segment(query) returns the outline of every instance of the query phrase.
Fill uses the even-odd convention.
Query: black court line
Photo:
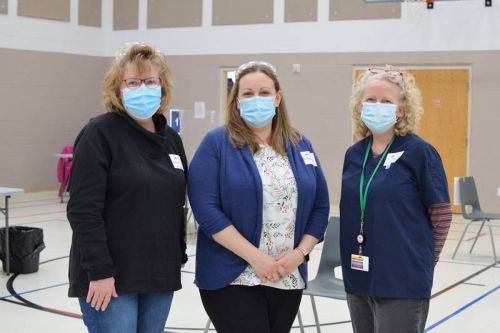
[[[19,274],[15,273],[8,279],[6,287],[8,291],[12,296],[21,302],[16,302],[11,300],[5,299],[1,299],[4,301],[24,306],[34,309],[56,314],[65,316],[73,318],[81,319],[81,314],[71,312],[52,308],[46,307],[41,306],[30,301],[26,299],[17,293],[14,288],[13,284],[15,280]],[[63,256],[40,262],[40,265],[65,258],[68,258],[68,256]]]
[[[67,258],[69,258],[69,255],[65,255],[67,256],[56,257],[56,258],[46,260],[42,262],[40,262],[40,264],[44,264],[55,261]]]
[[[466,282],[462,283],[465,285],[478,286],[483,287],[487,286],[485,284],[481,284]]]
[[[15,302],[13,303],[29,307],[30,308],[43,311],[60,315],[73,318],[81,319],[82,315],[80,314],[74,313],[67,311],[46,307],[41,306],[30,301],[26,299],[20,295],[14,290],[13,283],[15,279],[19,274],[15,273],[7,282],[7,289],[11,294],[11,295],[22,302],[21,303]],[[2,299],[2,301],[8,301],[13,302],[10,300]]]
[[[30,225],[46,223],[54,222],[58,222],[69,223],[67,220],[61,219],[52,219],[48,220],[44,220],[31,222],[17,223],[11,224],[9,221],[9,225],[12,226],[17,226]]]
[[[445,260],[439,259],[439,263],[444,263],[457,265],[476,266],[482,267],[486,267],[491,264],[485,263],[479,263],[468,261],[447,260]]]
[[[21,197],[17,196],[14,199],[13,197],[12,203],[14,206],[18,204],[30,203],[41,202],[52,202],[61,204],[60,203],[60,197],[58,197],[55,191],[55,196],[52,198],[46,198],[21,200]],[[26,195],[26,193],[23,194]],[[27,198],[22,198],[25,199]]]
[[[489,238],[489,231],[483,232],[478,236],[477,237],[477,232],[471,231],[466,232],[466,236],[470,236],[467,238],[463,238],[464,243],[465,241],[469,242],[477,238],[479,238],[484,236],[488,236]],[[449,236],[446,240],[447,241],[451,241],[458,242],[460,239],[460,237],[463,232],[463,230],[461,230],[451,231],[450,229],[449,234],[453,233],[457,234],[457,238],[456,239],[454,234],[454,236],[450,238]],[[497,230],[494,230],[493,235],[495,238],[500,237],[500,232],[497,232]],[[497,228],[492,226],[493,230],[494,229]]]
[[[174,329],[180,331],[187,331],[185,330],[194,331],[204,331],[207,329],[203,328],[197,328],[177,327],[167,327],[164,329]],[[347,324],[351,323],[350,319],[345,321],[332,322],[324,323],[320,324],[321,327],[326,326],[333,326],[338,325]],[[309,324],[301,326],[304,328],[316,328],[316,324]],[[293,326],[290,328],[295,329],[300,329],[300,326]],[[208,331],[215,331],[215,329],[211,327]],[[163,332],[167,333],[167,331]],[[176,333],[178,332],[174,332],[172,333]]]
[[[17,299],[22,302],[18,302],[6,299],[0,299],[3,301],[15,304],[29,307],[34,309],[78,319],[82,318],[81,314],[74,313],[62,310],[51,308],[41,306],[27,300],[18,294],[13,287],[13,283],[15,279],[19,274],[14,274],[7,282],[7,290]],[[495,268],[496,265],[500,263],[500,259],[499,261],[487,266],[463,279],[451,285],[432,295],[431,300],[449,291],[492,268]],[[166,331],[172,329],[182,331],[190,330],[193,331],[204,331],[206,328],[191,328],[169,327],[165,327],[164,333],[176,333],[176,331]],[[348,320],[346,321],[332,322],[319,324],[321,327],[345,324],[352,322]],[[43,264],[61,259],[68,258],[68,256],[64,256],[44,261],[39,264]],[[303,328],[308,328],[317,327],[314,323],[313,325],[304,325]],[[194,272],[188,271],[182,271],[189,274],[194,274]],[[300,326],[294,326],[291,328],[300,328]],[[214,329],[210,329],[209,331],[214,331]]]
[[[482,269],[455,283],[451,285],[432,295],[431,298],[432,299],[441,295],[453,289],[459,285],[464,283],[473,278],[494,267],[495,267],[496,264],[500,263],[500,259],[499,261],[491,264]]]
[[[58,202],[52,202],[54,201],[43,203],[41,200],[40,203],[33,204],[29,202],[23,203],[19,202],[15,204],[11,205],[9,203],[9,209],[16,210],[22,209],[39,207],[50,206],[54,206],[61,207],[62,204]]]
[[[9,210],[9,218],[12,219],[30,217],[43,215],[58,214],[66,213],[66,209],[62,210],[63,211],[46,212],[34,214],[20,215],[11,215],[10,212],[10,207]]]
[[[13,286],[14,281],[19,274],[14,274],[7,282],[7,289],[10,294],[21,302],[14,301],[9,299],[0,299],[3,301],[18,305],[24,306],[33,309],[51,313],[77,319],[82,319],[82,315],[77,313],[73,313],[68,311],[46,307],[39,305],[28,300],[23,297],[16,292]],[[185,331],[204,331],[206,328],[186,327],[165,327],[164,333],[175,333]],[[337,322],[321,323],[320,326],[328,326],[339,325],[349,323],[352,321],[341,321]],[[40,265],[55,261],[62,259],[68,258],[70,256],[63,256],[59,257],[40,262]],[[315,323],[310,325],[303,325],[303,328],[316,327]],[[194,274],[194,272],[181,270],[181,272],[190,274]],[[291,328],[300,328],[299,326],[295,326]],[[211,328],[209,331],[214,331],[216,330]],[[177,330],[175,331],[168,331],[170,330]]]
[[[191,274],[193,275],[196,273],[193,271],[181,270],[181,273]]]

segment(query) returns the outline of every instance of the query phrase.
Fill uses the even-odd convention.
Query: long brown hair
[[[103,104],[107,111],[120,111],[125,112],[125,109],[120,98],[120,86],[122,81],[125,68],[128,63],[134,64],[137,68],[139,72],[143,72],[151,66],[158,70],[161,83],[162,96],[160,106],[156,113],[163,113],[167,110],[171,97],[171,93],[173,85],[171,74],[164,54],[160,51],[156,49],[151,45],[146,43],[134,43],[126,45],[116,57],[110,68],[105,75],[104,79],[103,96]]]
[[[238,107],[239,84],[241,78],[250,73],[261,72],[270,78],[273,82],[277,94],[281,90],[280,84],[277,78],[275,70],[273,66],[267,63],[258,61],[253,61],[242,65],[238,69],[236,75],[236,81],[231,91],[228,101],[226,113],[226,125],[229,135],[231,143],[237,148],[241,148],[248,145],[254,153],[260,149],[259,144],[256,140],[252,130],[244,121],[241,117]],[[283,95],[280,103],[276,110],[276,114],[273,119],[271,132],[270,145],[275,151],[282,155],[286,155],[286,148],[289,143],[296,144],[300,141],[301,137],[300,132],[291,126],[289,119],[284,97]]]

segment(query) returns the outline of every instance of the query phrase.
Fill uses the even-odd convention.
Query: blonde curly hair
[[[164,113],[167,109],[170,101],[173,84],[170,70],[167,63],[165,55],[151,44],[135,42],[137,43],[127,43],[117,54],[110,68],[106,73],[104,77],[103,92],[103,104],[106,110],[113,113],[117,111],[126,112],[120,97],[121,95],[120,88],[126,65],[129,63],[134,64],[140,72],[148,70],[150,66],[159,71],[159,76],[161,83],[161,88],[162,94],[160,106],[156,113]]]
[[[398,119],[395,125],[394,131],[397,136],[404,136],[415,132],[417,128],[423,113],[422,100],[421,93],[416,84],[414,76],[409,73],[389,65],[384,68],[369,68],[359,76],[353,90],[353,93],[350,100],[350,108],[352,113],[354,125],[354,133],[356,140],[362,139],[372,134],[361,119],[361,104],[363,97],[365,88],[370,81],[377,80],[382,80],[390,82],[397,86],[400,92],[399,97],[399,106],[403,107],[405,112],[403,117]]]

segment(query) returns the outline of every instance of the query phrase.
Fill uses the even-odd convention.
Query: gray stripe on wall
[[[317,20],[318,2],[317,0],[285,0],[285,16],[284,18],[285,22],[298,22],[315,21]]]
[[[0,14],[4,14],[7,15],[8,13],[8,0],[0,0]]]
[[[139,29],[138,22],[139,0],[113,0],[113,30],[135,30]]]
[[[202,7],[203,5],[202,0],[184,0],[180,1],[176,0],[148,0],[148,14],[147,27],[150,28],[186,27],[194,27],[202,25]]]
[[[70,21],[70,0],[18,0],[18,5],[17,12],[18,16],[22,16],[46,19],[68,22]]]
[[[212,10],[212,25],[235,25],[256,24],[273,23],[273,0],[212,0],[213,7]]]
[[[330,0],[329,13],[329,20],[333,21],[336,20],[351,20],[374,19],[382,19],[401,18],[401,3],[367,3],[363,0]]]
[[[101,27],[101,18],[102,12],[101,8],[102,8],[101,0],[79,0],[78,3],[78,25],[97,27]]]

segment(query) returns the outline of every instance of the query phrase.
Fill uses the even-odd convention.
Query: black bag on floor
[[[45,247],[43,239],[43,229],[37,228],[17,226],[9,227],[10,272],[23,274],[32,273],[38,271],[39,265],[39,254]],[[0,258],[2,261],[4,273],[6,270],[5,232],[5,228],[0,228]]]

